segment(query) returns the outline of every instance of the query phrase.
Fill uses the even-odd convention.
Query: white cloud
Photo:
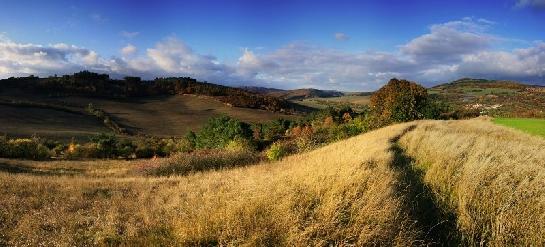
[[[220,62],[216,57],[198,53],[182,41],[171,37],[160,41],[142,53],[137,53],[137,48],[129,43],[120,50],[121,57],[103,58],[95,51],[63,43],[46,46],[12,42],[4,36],[0,38],[0,77],[18,76],[32,74],[45,76],[53,74],[72,73],[84,69],[113,74],[112,77],[130,75],[152,78],[164,76],[190,76],[202,80],[231,85],[258,85],[271,87],[290,88],[313,87],[325,89],[352,90],[375,90],[393,77],[404,78],[428,84],[447,81],[463,77],[473,77],[520,80],[533,83],[545,83],[545,42],[519,43],[522,48],[511,50],[498,50],[495,45],[510,39],[496,36],[489,33],[495,23],[482,19],[464,19],[430,26],[429,32],[413,39],[392,52],[368,51],[350,52],[318,46],[306,43],[291,43],[275,50],[243,49],[238,61],[231,63]]]
[[[336,40],[341,41],[345,41],[350,39],[350,38],[347,34],[343,33],[342,33],[338,32],[340,33],[335,33],[334,37],[335,37]]]
[[[430,28],[430,33],[417,37],[401,47],[401,51],[405,54],[410,56],[418,62],[436,63],[453,62],[460,61],[463,55],[477,52],[488,49],[496,38],[484,32],[493,24],[489,20],[481,19],[475,21],[470,18],[464,18],[462,20],[433,25]]]
[[[126,38],[131,39],[139,35],[141,33],[137,32],[122,31],[121,30],[120,35]]]
[[[137,47],[131,44],[127,44],[126,46],[121,49],[121,54],[125,57],[131,56],[137,52]]]

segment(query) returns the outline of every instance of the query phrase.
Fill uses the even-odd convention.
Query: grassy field
[[[370,95],[363,95],[365,96],[357,95],[344,95],[346,96],[335,97],[311,98],[295,101],[299,104],[310,107],[314,108],[321,109],[331,106],[332,107],[336,107],[348,105],[352,107],[356,110],[366,106],[370,103]]]
[[[0,99],[13,100],[26,100],[32,102],[40,102],[68,106],[75,109],[83,109],[90,103],[109,114],[115,121],[127,127],[133,132],[162,137],[173,136],[182,136],[191,130],[197,130],[211,117],[225,114],[247,122],[262,122],[280,118],[292,119],[297,117],[295,116],[255,109],[230,107],[220,102],[208,97],[188,95],[177,95],[168,97],[150,98],[129,101],[82,97],[32,97],[28,95],[0,95]],[[29,136],[36,133],[40,136],[66,139],[83,137],[95,134],[99,132],[109,132],[102,122],[95,118],[88,116],[68,113],[51,109],[24,107],[0,106],[0,115],[5,116],[0,119],[0,132],[13,136]]]
[[[494,118],[494,123],[506,126],[524,131],[531,134],[545,137],[545,119],[538,119],[518,118]]]
[[[67,161],[35,162],[0,159],[0,245],[31,246],[137,245],[228,246],[377,246],[479,245],[500,246],[543,246],[545,242],[545,140],[497,125],[487,120],[422,121],[390,126],[304,153],[291,156],[277,162],[266,162],[238,168],[197,172],[188,175],[156,176],[144,175],[139,171],[151,162],[147,160],[125,161]]]

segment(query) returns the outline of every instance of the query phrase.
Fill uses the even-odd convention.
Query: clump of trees
[[[393,123],[404,122],[427,118],[428,119],[434,119],[440,116],[441,110],[437,104],[427,95],[427,89],[413,82],[405,80],[399,80],[395,78],[390,80],[387,84],[374,93],[371,97],[370,104],[377,126],[383,126]]]
[[[157,78],[153,80],[143,80],[139,77],[126,77],[122,79],[112,79],[106,74],[100,74],[87,71],[81,71],[72,75],[56,76],[45,78],[41,78],[33,76],[17,78],[13,77],[6,79],[0,80],[0,83],[6,88],[18,88],[32,91],[36,93],[47,93],[51,95],[82,95],[96,97],[121,98],[182,94],[194,94],[199,95],[212,96],[224,103],[232,106],[239,107],[252,108],[291,113],[295,111],[294,105],[285,100],[247,91],[243,89],[219,85],[205,82],[201,82],[189,77],[179,77]]]

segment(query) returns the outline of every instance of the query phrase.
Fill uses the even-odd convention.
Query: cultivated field
[[[76,245],[223,245],[312,246],[345,245],[413,246],[434,244],[541,246],[545,244],[545,140],[480,119],[463,121],[419,121],[387,127],[275,162],[266,162],[246,167],[194,173],[184,176],[147,176],[140,172],[150,161],[67,161],[37,162],[0,160],[0,245]]]
[[[137,100],[117,100],[83,97],[57,97],[35,96],[23,94],[19,95],[15,94],[11,95],[0,95],[0,100],[14,100],[59,105],[84,112],[89,103],[109,114],[115,121],[133,132],[162,137],[173,136],[184,136],[188,131],[199,129],[211,116],[228,115],[246,122],[263,122],[280,118],[291,119],[297,116],[255,109],[232,107],[226,105],[210,97],[189,95],[178,95],[167,97],[145,98]],[[33,107],[17,107],[0,105],[0,115],[5,116],[0,121],[0,132],[12,136],[28,136],[35,134],[45,137],[52,137],[66,139],[90,136],[100,132],[110,132],[101,121],[93,117],[80,114],[69,113],[53,109],[48,109]]]
[[[321,109],[331,106],[331,107],[350,106],[356,110],[360,110],[366,106],[370,103],[370,95],[344,95],[346,96],[332,97],[317,97],[294,101],[295,102],[302,105],[314,108]]]

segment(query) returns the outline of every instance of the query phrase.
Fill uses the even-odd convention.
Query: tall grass
[[[445,208],[456,214],[458,227],[466,243],[470,245],[511,246],[545,246],[545,140],[497,125],[485,120],[469,120],[467,121],[432,121],[420,122],[415,130],[408,133],[400,139],[400,143],[411,157],[416,159],[418,166],[424,173],[424,181],[433,191]]]
[[[127,174],[122,177],[60,176],[36,176],[31,173],[0,173],[0,245],[57,246],[113,245],[168,245],[295,246],[362,245],[401,246],[422,244],[423,232],[418,229],[414,219],[407,213],[411,203],[402,191],[401,174],[391,167],[394,157],[390,140],[403,132],[407,126],[399,125],[372,132],[305,153],[285,158],[281,161],[227,170],[204,172],[186,176],[154,177]]]

